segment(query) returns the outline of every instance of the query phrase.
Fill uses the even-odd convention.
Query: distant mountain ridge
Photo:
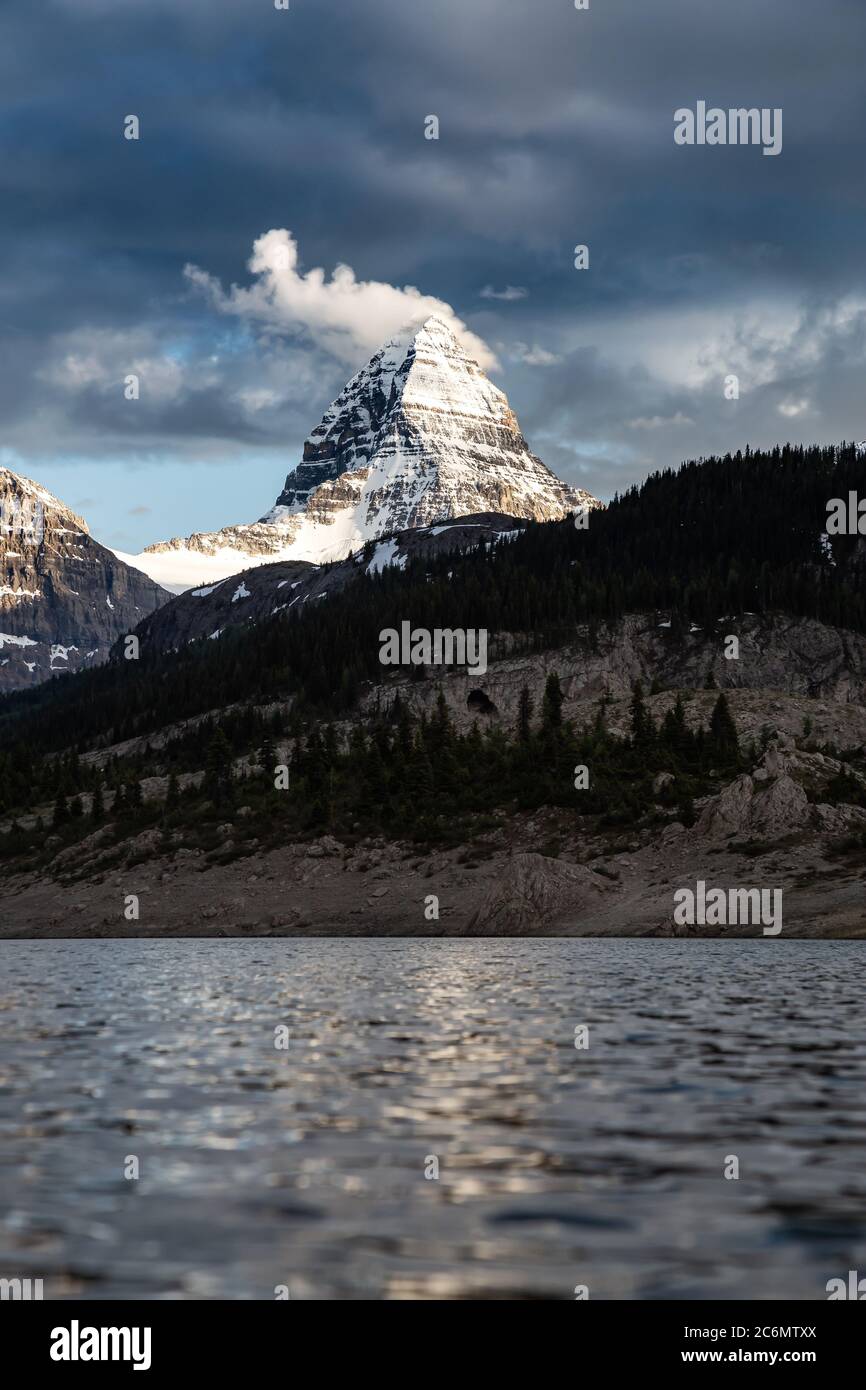
[[[8,469],[0,467],[0,692],[36,685],[52,676],[103,663],[117,637],[130,631],[170,596],[148,577],[123,563],[116,555],[91,537],[85,521],[40,485]]]
[[[342,560],[367,542],[395,532],[477,513],[497,513],[532,521],[557,520],[576,510],[601,505],[587,491],[564,484],[530,450],[505,396],[466,353],[448,325],[433,317],[412,333],[388,343],[349,381],[305,443],[302,461],[290,472],[273,508],[256,522],[154,544],[138,555],[122,557],[171,588],[180,589],[216,581],[255,564],[294,560],[322,563]]]

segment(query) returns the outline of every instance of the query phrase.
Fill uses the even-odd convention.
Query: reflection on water
[[[0,946],[0,1276],[44,1276],[46,1297],[273,1298],[276,1285],[288,1285],[291,1297],[573,1297],[574,1285],[587,1284],[591,1298],[825,1298],[826,1279],[866,1268],[866,1050],[862,985],[866,942],[509,940],[7,942]],[[575,1027],[589,1024],[590,1050],[574,1048]],[[722,1177],[728,1154],[739,1158],[739,1181]],[[127,1157],[139,1158],[140,1180],[123,1178]],[[274,1047],[278,1026],[291,1029],[288,1051]],[[424,1179],[429,1156],[439,1159],[439,1180]]]

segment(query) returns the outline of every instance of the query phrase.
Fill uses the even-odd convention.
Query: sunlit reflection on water
[[[44,1277],[46,1297],[270,1298],[285,1283],[294,1298],[571,1298],[576,1284],[588,1284],[591,1298],[824,1298],[827,1279],[866,1265],[866,1033],[861,989],[866,943],[613,941],[128,941],[7,943],[0,946],[3,1065],[0,1074],[0,1275]],[[722,1177],[728,1154],[739,1157],[739,1181]],[[574,1048],[576,1026],[589,1025],[590,1048]],[[278,1026],[291,1030],[288,1051],[274,1046]],[[139,1161],[139,1180],[123,1177],[129,1155]]]

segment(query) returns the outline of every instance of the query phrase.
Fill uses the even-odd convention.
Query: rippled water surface
[[[866,1039],[863,988],[866,942],[548,940],[144,941],[3,943],[0,947],[0,1276],[44,1277],[46,1298],[272,1298],[279,1284],[294,1298],[511,1297],[571,1298],[576,1285],[587,1285],[591,1298],[825,1298],[826,1279],[866,1267]],[[574,1048],[578,1025],[589,1025],[589,1050]],[[739,1181],[722,1177],[730,1155],[739,1158]],[[290,1029],[289,1050],[275,1049],[275,1028]],[[135,1156],[141,1177],[125,1180],[124,1164]]]

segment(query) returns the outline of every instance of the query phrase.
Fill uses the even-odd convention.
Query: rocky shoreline
[[[759,885],[784,891],[784,937],[866,937],[866,809],[810,802],[808,790],[841,765],[824,754],[799,748],[784,732],[770,743],[757,766],[696,806],[698,820],[690,829],[673,820],[660,833],[645,830],[616,837],[585,834],[578,817],[552,810],[516,817],[468,847],[424,854],[416,846],[379,839],[348,847],[329,835],[220,863],[181,845],[161,854],[158,831],[148,831],[123,845],[124,863],[101,867],[112,832],[108,825],[56,857],[53,877],[23,875],[6,880],[0,903],[0,937],[444,936],[761,936],[755,925],[681,926],[674,919],[674,893],[698,880],[724,888]],[[125,919],[129,894],[138,899],[138,920]],[[232,824],[222,827],[230,851]]]

